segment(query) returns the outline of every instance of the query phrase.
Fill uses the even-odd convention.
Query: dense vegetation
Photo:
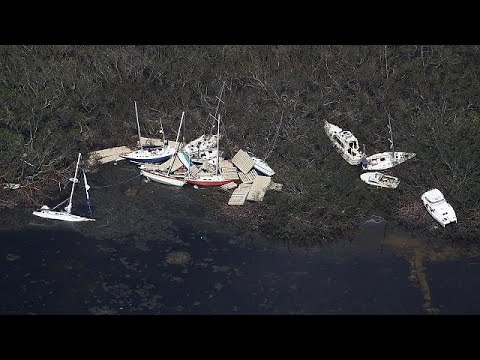
[[[218,92],[224,80],[227,85],[223,113],[225,135],[222,147],[230,157],[240,148],[249,149],[261,156],[271,151],[268,162],[277,173],[275,180],[284,184],[282,192],[268,192],[263,202],[236,208],[227,208],[225,200],[213,210],[236,217],[241,216],[259,229],[283,239],[316,240],[346,231],[368,214],[382,213],[388,220],[419,229],[432,227],[433,221],[422,207],[420,194],[433,187],[438,187],[457,211],[459,225],[441,231],[429,229],[439,235],[453,239],[473,240],[480,237],[480,153],[478,143],[480,133],[479,98],[479,75],[480,53],[478,46],[255,46],[0,46],[0,182],[22,182],[25,186],[21,193],[25,201],[44,200],[36,192],[57,188],[66,170],[75,160],[77,150],[86,151],[134,143],[135,123],[133,101],[137,100],[144,136],[158,136],[161,118],[168,138],[174,138],[181,111],[186,111],[187,141],[209,130],[208,113],[214,111]],[[394,168],[389,172],[402,180],[396,191],[368,186],[359,180],[360,168],[348,165],[333,149],[323,129],[324,119],[353,132],[369,154],[388,150],[388,113],[392,119],[396,150],[418,153],[416,158]],[[6,206],[13,192],[2,191],[0,205]],[[25,175],[38,174],[35,180],[26,180]]]

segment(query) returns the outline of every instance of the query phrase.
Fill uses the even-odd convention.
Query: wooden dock
[[[227,180],[238,180],[239,178],[238,172],[236,168],[234,167],[222,167],[221,169],[221,173],[225,178]]]
[[[240,178],[240,180],[244,183],[250,184],[253,183],[255,178],[256,178],[257,174],[256,170],[252,169],[249,173],[245,174],[241,172],[238,174]]]
[[[220,161],[220,168],[235,168],[235,166],[230,160],[226,159]]]
[[[91,166],[96,163],[103,164],[115,161],[122,155],[126,155],[132,151],[131,149],[125,146],[118,147],[110,148],[91,152],[88,155],[87,166]]]
[[[232,163],[242,172],[245,174],[249,173],[250,171],[253,167],[255,163],[253,159],[244,151],[243,150],[239,150],[232,159]]]
[[[249,193],[250,189],[252,185],[250,184],[240,184],[234,191],[231,196],[228,202],[228,205],[243,205],[245,202]]]
[[[176,155],[174,159],[173,157],[161,164],[145,164],[144,167],[145,170],[155,170],[168,171],[173,161],[173,165],[171,169],[171,173],[179,169],[184,165]]]
[[[220,189],[225,190],[223,191],[227,191],[237,187],[237,184],[234,182],[230,182],[228,183],[221,186],[220,185]]]
[[[271,181],[271,177],[256,175],[255,179],[251,185],[251,187],[247,197],[247,200],[252,201],[263,201],[263,198],[266,192],[270,185]]]

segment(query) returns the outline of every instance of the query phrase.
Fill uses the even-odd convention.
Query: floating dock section
[[[234,168],[228,167],[222,167],[221,169],[221,173],[227,181],[228,180],[239,180],[239,177],[237,169],[233,167]]]
[[[227,191],[237,187],[237,184],[234,182],[230,182],[228,183],[221,186],[220,185],[220,189],[225,190],[223,191]]]
[[[103,164],[115,161],[122,155],[126,155],[132,151],[131,149],[125,146],[121,146],[119,147],[109,148],[88,153],[87,167],[93,165],[96,163]]]
[[[143,170],[153,170],[168,171],[173,161],[173,165],[171,169],[171,173],[179,169],[183,166],[183,164],[180,159],[176,156],[175,155],[175,159],[171,158],[163,163],[161,164],[149,164],[147,163],[142,165]]]
[[[242,183],[235,189],[230,198],[228,202],[228,205],[243,205],[245,202],[249,193],[252,184],[244,184]]]
[[[232,159],[232,163],[243,173],[245,174],[249,173],[252,169],[255,163],[253,159],[244,151],[243,150],[239,150]]]
[[[239,173],[240,180],[244,183],[250,184],[253,183],[257,175],[257,173],[253,168],[249,173],[245,174],[243,173]]]
[[[252,201],[263,201],[263,198],[270,185],[271,181],[271,177],[256,175],[255,179],[251,185],[251,187],[247,197],[247,200]]]

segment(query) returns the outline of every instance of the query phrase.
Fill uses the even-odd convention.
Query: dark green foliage
[[[480,168],[479,68],[480,54],[477,46],[238,46],[0,46],[0,181],[18,181],[26,174],[25,159],[34,166],[27,170],[46,174],[62,168],[75,160],[77,150],[87,151],[133,143],[136,127],[133,100],[138,102],[143,134],[147,136],[158,136],[160,118],[168,138],[174,138],[181,112],[186,111],[187,141],[211,129],[207,114],[215,112],[216,98],[222,82],[226,81],[225,105],[220,109],[224,119],[222,147],[230,157],[240,148],[252,150],[261,157],[272,149],[268,162],[277,173],[275,180],[284,184],[282,193],[268,192],[263,203],[255,204],[260,218],[259,227],[279,238],[297,238],[320,239],[348,229],[370,213],[382,213],[390,220],[424,228],[434,221],[419,212],[407,216],[424,191],[438,186],[457,211],[460,225],[445,236],[456,238],[478,237],[480,230]],[[388,113],[392,118],[396,150],[416,152],[418,157],[391,170],[402,182],[396,191],[369,187],[359,180],[360,169],[349,165],[335,152],[323,130],[323,120],[328,120],[354,133],[369,154],[386,151],[388,147]],[[406,216],[396,216],[401,210]]]

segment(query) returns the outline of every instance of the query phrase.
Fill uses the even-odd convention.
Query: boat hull
[[[148,179],[155,182],[167,185],[178,186],[176,187],[181,187],[187,182],[183,179],[179,179],[175,177],[149,172],[150,171],[141,170],[141,175],[145,176]]]
[[[147,158],[140,158],[132,156],[124,155],[121,156],[121,157],[127,160],[129,160],[136,163],[160,163],[164,162],[168,160],[173,156],[171,155],[157,157]]]
[[[399,152],[395,152],[393,156],[391,152],[380,153],[376,154],[366,157],[367,163],[362,165],[363,170],[369,170],[373,171],[389,169],[410,159],[416,156],[416,153]]]
[[[41,210],[39,211],[35,211],[34,210],[33,215],[44,218],[64,221],[73,222],[95,221],[95,219],[83,217],[68,213],[69,212],[59,211],[45,210]]]
[[[161,149],[148,150],[140,149],[124,155],[121,155],[122,158],[129,160],[136,163],[157,163],[164,162],[171,158],[175,154],[175,149],[171,148],[167,146]]]
[[[456,214],[452,206],[444,199],[443,194],[436,189],[432,189],[424,193],[421,197],[423,204],[427,211],[438,223],[444,227],[449,224],[453,223],[457,223],[457,219]],[[431,202],[429,197],[436,196],[441,195],[442,198],[438,197],[438,202]],[[436,201],[437,199],[431,201]]]
[[[201,186],[221,186],[228,183],[233,182],[235,181],[233,180],[219,179],[199,178],[201,179],[186,179],[187,183],[194,185]]]
[[[270,167],[269,165],[268,165],[262,160],[258,158],[252,157],[255,162],[254,164],[254,168],[261,173],[267,176],[272,176],[276,173]]]
[[[344,131],[337,126],[326,121],[325,122],[324,129],[327,135],[331,141],[334,147],[341,156],[345,160],[351,165],[359,165],[364,155],[358,148],[358,141],[354,135],[348,131]],[[355,144],[353,148],[348,147],[348,143],[352,143]],[[342,134],[347,135],[342,138]]]
[[[393,189],[397,188],[400,182],[397,178],[379,173],[374,173],[370,172],[368,173],[364,173],[360,175],[361,180],[370,185],[385,188],[389,188]]]

